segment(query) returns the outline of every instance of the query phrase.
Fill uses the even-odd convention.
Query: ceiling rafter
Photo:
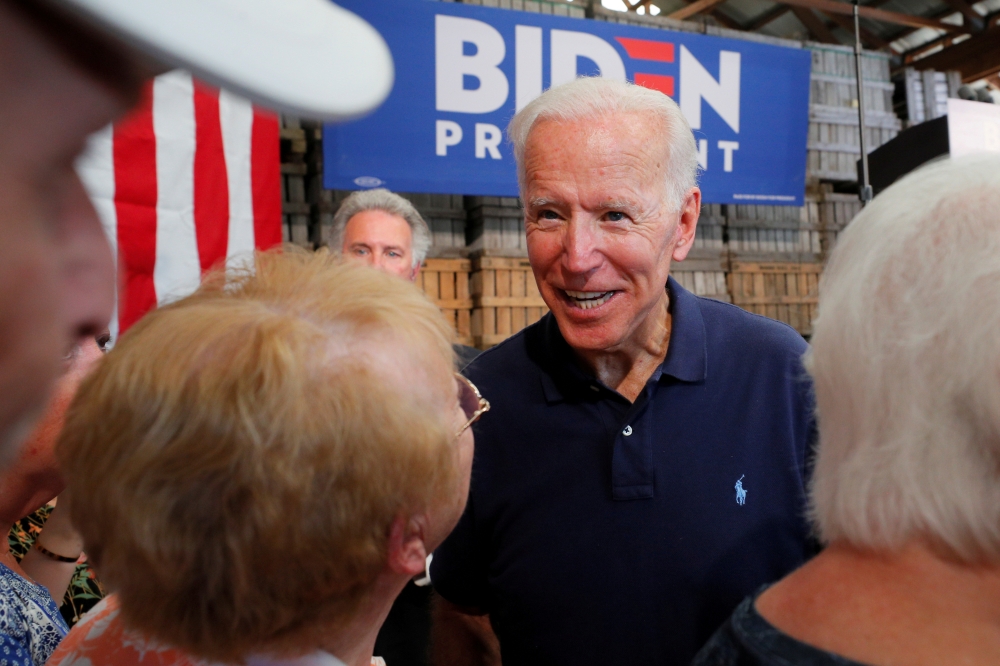
[[[939,71],[956,70],[960,72],[964,82],[971,82],[1000,72],[1000,28],[994,27],[974,35],[970,38],[913,62],[913,66],[922,70],[931,69]]]
[[[964,0],[941,0],[954,10],[960,12],[963,16],[963,25],[975,31],[982,31],[985,27],[982,15],[975,11],[971,5]]]
[[[702,13],[713,9],[724,2],[726,0],[696,0],[696,1],[669,14],[667,18],[679,20],[683,20],[700,13]]]
[[[893,49],[888,42],[861,25],[859,29],[860,34],[863,44],[871,48],[888,50],[898,54],[898,52]],[[824,13],[824,15],[845,30],[853,34],[854,28],[853,20],[845,16],[837,14],[828,14]]]
[[[777,6],[752,21],[746,28],[746,30],[754,31],[777,19],[791,11],[791,6],[779,3]],[[864,5],[866,7],[877,8],[891,1],[892,0],[874,0]]]
[[[814,13],[811,9],[795,6],[790,9],[797,19],[804,25],[815,40],[820,42],[832,44],[841,44],[840,40],[836,38],[827,26],[825,21]]]
[[[945,23],[935,19],[889,11],[865,5],[858,7],[860,16],[877,21],[918,28],[927,27],[948,32],[967,32],[966,28]],[[833,14],[853,15],[853,5],[845,2],[839,2],[835,0],[782,0],[783,4],[814,9]]]

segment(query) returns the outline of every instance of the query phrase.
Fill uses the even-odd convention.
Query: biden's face
[[[581,351],[607,351],[626,346],[649,314],[666,301],[665,289],[672,258],[680,261],[687,255],[701,197],[696,188],[691,191],[680,210],[673,209],[666,197],[667,155],[661,126],[652,114],[625,114],[569,121],[542,120],[533,127],[525,146],[523,191],[528,253],[539,289],[570,346]],[[678,225],[685,214],[691,223]]]

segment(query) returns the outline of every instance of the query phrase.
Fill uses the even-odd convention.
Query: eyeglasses
[[[462,428],[457,431],[456,436],[459,436],[473,424],[480,419],[480,417],[490,409],[490,404],[487,400],[483,398],[476,386],[461,374],[455,373],[459,389],[459,399],[460,405],[467,419]]]

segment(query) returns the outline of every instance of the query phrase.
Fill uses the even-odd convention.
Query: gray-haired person
[[[547,91],[519,111],[508,128],[519,170],[529,262],[550,314],[480,356],[464,370],[490,399],[494,410],[478,424],[470,500],[461,522],[435,554],[430,570],[444,620],[449,611],[490,614],[505,664],[687,664],[746,594],[800,566],[812,553],[804,510],[808,454],[813,436],[811,390],[800,363],[807,343],[788,326],[688,292],[668,274],[693,245],[701,202],[694,135],[675,102],[658,91],[606,78],[580,78]],[[458,632],[440,629],[434,636],[455,645]]]
[[[1000,264],[1000,156],[975,156],[928,166],[885,190],[852,222],[839,239],[820,284],[819,309],[807,365],[815,381],[820,437],[810,497],[814,525],[827,547],[817,557],[781,581],[747,598],[693,662],[698,666],[776,665],[843,666],[863,664],[996,664],[1000,655]]]
[[[409,200],[384,188],[353,192],[341,204],[334,217],[330,246],[349,258],[363,262],[386,272],[414,281],[431,245],[431,236],[427,223]]]
[[[329,247],[349,259],[365,263],[375,268],[414,282],[431,246],[431,233],[425,220],[409,200],[384,188],[356,191],[344,199],[334,216]],[[454,347],[461,368],[478,356],[479,350],[457,343]]]

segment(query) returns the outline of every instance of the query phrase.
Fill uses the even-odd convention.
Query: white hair
[[[508,137],[513,146],[514,154],[518,167],[518,178],[523,198],[524,190],[524,152],[529,135],[536,124],[542,120],[573,121],[611,115],[651,113],[658,117],[662,124],[667,150],[667,170],[666,195],[668,205],[678,211],[683,205],[688,191],[696,185],[698,163],[696,146],[691,128],[676,103],[663,93],[627,82],[601,77],[581,77],[567,83],[551,88],[528,104],[514,116],[507,128]]]
[[[820,439],[811,490],[812,515],[823,541],[842,540],[863,548],[893,551],[913,539],[926,539],[954,558],[967,562],[1000,560],[1000,156],[974,156],[930,165],[911,174],[879,195],[842,233],[820,283],[819,314],[806,363],[815,381]]]
[[[331,249],[337,253],[342,253],[345,231],[348,223],[357,214],[371,210],[377,210],[400,217],[408,223],[412,232],[412,264],[414,268],[423,262],[432,243],[431,233],[426,222],[411,202],[399,195],[383,188],[356,191],[344,199],[334,216],[331,234]]]

